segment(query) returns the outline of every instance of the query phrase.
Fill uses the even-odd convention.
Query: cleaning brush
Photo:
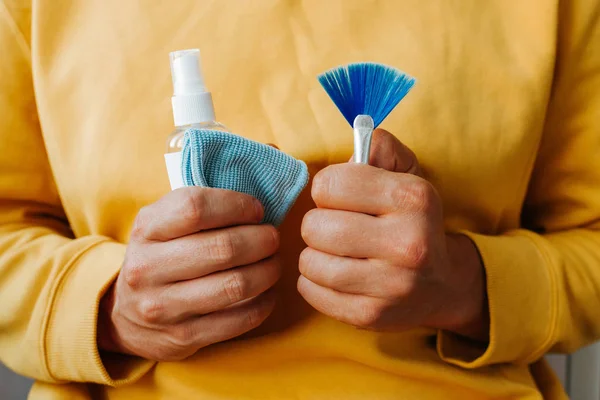
[[[348,122],[354,128],[354,162],[368,164],[372,133],[375,128],[380,125],[387,116],[406,95],[415,84],[415,79],[407,74],[395,68],[375,63],[354,63],[334,68],[319,75],[318,80]]]

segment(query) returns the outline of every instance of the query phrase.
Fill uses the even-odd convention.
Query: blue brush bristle
[[[319,81],[345,118],[352,127],[356,115],[370,115],[373,119],[375,127],[379,126],[387,116],[406,95],[416,82],[414,78],[395,68],[375,63],[354,63],[345,66],[341,66],[330,70],[318,76]]]

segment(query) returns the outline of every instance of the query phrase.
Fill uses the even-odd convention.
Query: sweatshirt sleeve
[[[531,363],[550,351],[571,352],[600,338],[600,50],[600,3],[596,0],[560,1],[560,18],[555,79],[543,136],[534,166],[522,215],[522,228],[496,237],[466,232],[478,248],[486,271],[490,324],[490,342],[479,346],[445,332],[438,333],[438,352],[443,359],[466,368],[475,368],[496,363]]]
[[[0,250],[0,360],[10,368],[21,374],[40,380],[51,382],[71,381],[94,382],[109,385],[124,384],[142,375],[152,366],[150,362],[130,357],[103,363],[96,342],[96,328],[99,300],[118,274],[125,253],[125,245],[101,236],[87,236],[74,239],[60,201],[48,161],[37,117],[29,51],[30,7],[16,2],[6,3],[0,0],[0,132]]]

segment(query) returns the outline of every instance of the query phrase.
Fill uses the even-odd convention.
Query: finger
[[[132,238],[159,241],[165,241],[191,234],[204,230],[246,224],[257,224],[263,219],[263,208],[258,200],[246,194],[228,190],[198,187],[186,187],[170,192],[155,203],[143,208],[138,215],[132,233]]]
[[[384,257],[390,252],[386,247],[386,240],[382,240],[381,233],[388,221],[364,214],[335,210],[313,209],[306,214],[302,222],[301,233],[306,244],[314,249],[334,255],[358,258],[375,258]]]
[[[329,288],[339,292],[383,298],[387,298],[389,293],[395,293],[399,291],[399,284],[396,278],[399,274],[383,262],[372,260],[341,257],[321,252],[311,248],[307,248],[300,254],[299,265],[300,274],[318,286]]]
[[[424,180],[409,174],[402,174],[386,171],[361,164],[350,163],[333,165],[322,170],[314,177],[311,192],[313,199],[318,207],[358,212],[373,215],[382,215],[392,213],[406,207],[408,201],[412,200],[414,186],[426,184]]]
[[[403,144],[392,134],[382,129],[376,129],[373,133],[369,161],[370,165],[390,171],[397,172],[407,173],[421,176],[421,173],[416,155],[408,147]]]
[[[322,313],[347,324],[359,327],[372,327],[379,323],[380,316],[372,310],[381,309],[383,301],[372,297],[358,295],[338,292],[334,290],[320,286],[312,282],[303,276],[300,276],[297,285],[297,289],[302,296],[313,308]]]
[[[180,330],[179,335],[182,339],[180,345],[192,345],[197,348],[201,348],[216,343],[231,339],[243,334],[261,325],[271,313],[275,305],[275,296],[272,291],[268,291],[258,296],[226,309],[199,317],[190,319],[176,327]]]
[[[180,282],[167,286],[160,295],[160,303],[165,311],[159,316],[159,323],[171,323],[181,321],[190,317],[202,315],[218,311],[237,303],[257,296],[271,288],[279,279],[281,275],[280,261],[275,257],[249,265],[213,274],[202,278]]]
[[[141,259],[147,259],[154,267],[145,274],[147,283],[157,285],[202,277],[218,271],[229,269],[237,266],[250,264],[274,255],[279,248],[279,233],[272,225],[242,225],[229,228],[202,232],[187,236],[167,242],[144,246],[146,254],[140,254]]]

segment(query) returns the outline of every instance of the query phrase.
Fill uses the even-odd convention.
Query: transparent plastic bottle
[[[219,130],[229,132],[225,126],[215,120],[214,107],[211,94],[206,88],[200,66],[200,53],[198,49],[170,52],[171,71],[173,82],[174,93],[172,97],[172,104],[175,130],[168,136],[166,149],[165,160],[172,190],[184,186],[181,174],[181,153],[185,131],[191,128]]]
[[[222,131],[226,132],[230,132],[228,128],[222,124],[216,121],[204,121],[206,122],[194,123],[190,124],[181,126],[176,126],[174,131],[168,136],[166,153],[180,152],[182,150],[184,134],[186,130],[193,128],[196,129],[206,129]]]

